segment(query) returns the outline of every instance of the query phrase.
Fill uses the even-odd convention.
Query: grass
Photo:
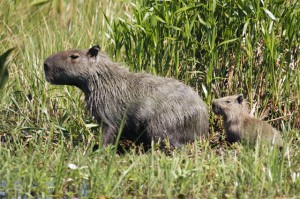
[[[123,155],[116,155],[111,148],[102,148],[93,153],[91,148],[85,149],[84,143],[72,148],[62,141],[54,145],[52,140],[40,141],[37,135],[26,145],[21,143],[11,146],[1,146],[1,153],[2,160],[1,166],[2,179],[6,184],[2,188],[9,195],[29,195],[37,196],[41,194],[55,197],[68,196],[93,197],[102,196],[118,198],[127,196],[152,197],[229,197],[241,197],[245,195],[260,197],[291,196],[299,194],[299,178],[292,179],[292,175],[300,175],[295,170],[294,160],[285,157],[277,150],[266,148],[256,151],[238,146],[232,149],[221,151],[211,148],[207,142],[190,145],[181,150],[175,151],[170,157],[158,150],[143,154],[137,154],[135,150],[131,150]],[[72,167],[70,164],[77,165]]]
[[[14,48],[7,60],[9,75],[8,81],[1,81],[0,116],[0,197],[37,197],[124,198],[140,197],[167,198],[265,198],[300,197],[299,111],[300,103],[299,38],[300,4],[297,0],[281,1],[239,1],[216,0],[203,3],[180,0],[176,1],[98,1],[69,3],[68,1],[20,1],[0,0],[3,7],[0,12],[0,55],[4,55],[9,49]],[[133,71],[147,71],[157,75],[177,78],[196,89],[209,106],[213,99],[225,95],[242,93],[247,97],[256,117],[263,118],[282,131],[285,143],[283,153],[271,147],[257,145],[256,150],[237,144],[229,146],[215,138],[220,134],[220,121],[212,115],[210,121],[211,139],[203,141],[199,141],[167,154],[154,147],[144,154],[139,147],[133,147],[123,154],[117,154],[114,146],[96,148],[100,141],[100,130],[85,109],[81,91],[73,87],[51,85],[45,82],[43,71],[43,62],[46,57],[57,51],[73,48],[86,48],[96,43],[116,61],[123,62]],[[5,56],[0,56],[2,65]]]

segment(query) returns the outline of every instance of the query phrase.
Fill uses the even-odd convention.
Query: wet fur
[[[213,109],[214,113],[218,115],[222,115],[223,119],[223,124],[225,129],[226,135],[226,140],[229,142],[238,142],[236,141],[246,142],[250,144],[255,144],[258,139],[264,142],[272,143],[277,146],[282,147],[283,143],[282,138],[278,131],[272,127],[266,122],[255,118],[250,117],[249,114],[248,107],[244,100],[242,95],[233,95],[235,96],[230,96],[214,100],[213,103]]]
[[[142,73],[132,73],[117,63],[111,61],[103,52],[95,53],[95,49],[89,50],[71,50],[57,53],[47,58],[44,65],[46,80],[53,84],[68,85],[78,86],[85,94],[86,103],[91,113],[95,118],[103,127],[103,135],[102,139],[104,144],[112,144],[116,137],[123,119],[126,122],[122,132],[122,136],[131,140],[148,145],[156,141],[168,139],[172,147],[174,147],[193,141],[197,138],[206,136],[208,132],[208,113],[206,105],[192,88],[176,80],[169,78],[164,78]]]

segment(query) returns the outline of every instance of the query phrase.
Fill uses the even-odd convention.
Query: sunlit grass
[[[256,104],[256,113],[258,117],[275,119],[274,125],[280,127],[280,122],[276,118],[284,119],[285,124],[299,129],[299,109],[300,105],[299,98],[299,36],[300,32],[298,24],[300,19],[299,13],[300,5],[297,1],[281,2],[241,1],[221,1],[193,2],[182,0],[176,2],[168,1],[148,1],[141,3],[137,2],[131,6],[133,14],[120,20],[116,20],[110,23],[111,28],[108,32],[116,56],[124,55],[125,60],[134,71],[145,70],[157,74],[179,78],[197,88],[200,94],[208,104],[217,96],[241,93],[247,96],[251,105]]]

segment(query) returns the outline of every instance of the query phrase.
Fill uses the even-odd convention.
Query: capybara
[[[118,134],[121,124],[123,124],[121,137],[147,145],[151,144],[152,141],[156,142],[168,140],[171,147],[176,147],[195,140],[196,138],[205,137],[208,133],[209,129],[209,115],[206,105],[192,88],[172,78],[165,78],[143,73],[134,73],[123,67],[119,64],[112,61],[101,51],[99,46],[94,46],[86,50],[70,50],[56,53],[45,60],[44,65],[45,76],[47,81],[53,84],[64,85],[72,85],[81,89],[84,93],[87,106],[92,115],[102,127],[102,141],[104,145],[113,143]]]
[[[223,117],[223,124],[225,129],[226,135],[226,140],[229,142],[236,142],[249,143],[250,145],[254,145],[258,139],[262,142],[272,143],[280,148],[283,146],[283,141],[281,136],[277,130],[272,127],[266,122],[260,120],[256,118],[250,117],[247,105],[242,94],[236,95],[224,97],[213,101],[212,108],[214,113]]]

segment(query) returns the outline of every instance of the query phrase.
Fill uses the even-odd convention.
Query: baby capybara
[[[105,54],[101,52],[99,46],[95,46],[86,50],[70,50],[57,53],[47,58],[44,63],[44,68],[46,80],[52,84],[67,85],[72,85],[81,89],[84,93],[87,106],[89,110],[99,124],[102,124],[102,140],[104,145],[113,143],[119,131],[123,120],[122,137],[127,139],[148,145],[153,142],[163,141],[167,139],[172,147],[176,147],[195,140],[208,134],[208,119],[209,117],[206,105],[192,88],[174,79],[159,77],[143,73],[133,73],[120,65],[110,60]]]
[[[214,113],[218,115],[222,115],[223,119],[223,124],[225,129],[226,135],[226,140],[229,142],[235,142],[239,141],[244,143],[255,144],[258,138],[263,142],[271,143],[281,148],[283,144],[282,138],[278,131],[272,127],[266,122],[249,116],[249,113],[247,105],[244,100],[243,95],[235,95],[214,100],[212,106]]]

